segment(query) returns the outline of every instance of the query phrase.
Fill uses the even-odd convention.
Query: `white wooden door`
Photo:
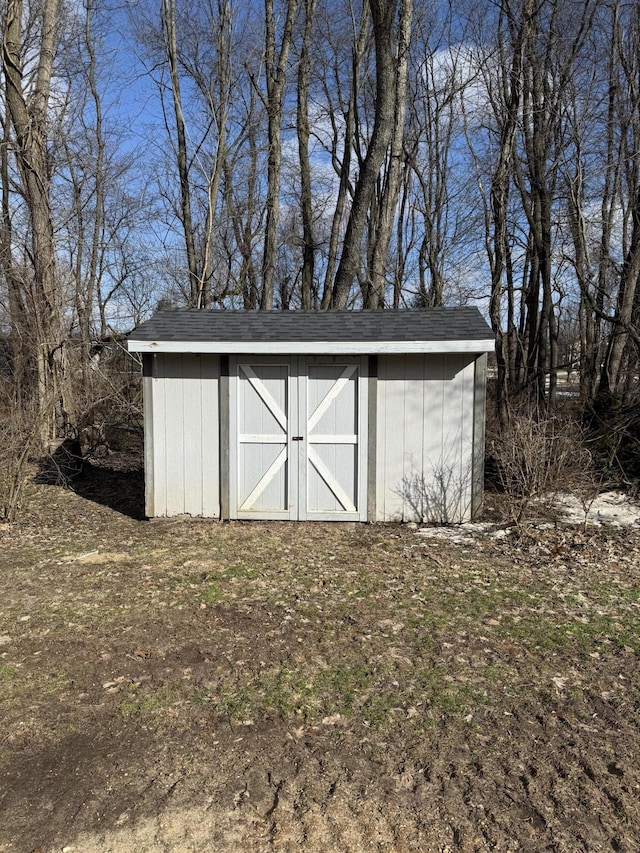
[[[296,412],[296,382],[292,381],[290,360],[273,359],[255,360],[236,359],[232,376],[232,397],[230,409],[231,466],[230,487],[230,517],[241,518],[297,518],[297,466],[291,466],[291,414]]]
[[[300,503],[299,518],[323,520],[366,520],[366,394],[367,390],[364,359],[308,357],[300,366],[299,403],[300,410],[299,421],[302,425],[304,439],[300,448]]]
[[[230,416],[230,517],[235,518],[310,520],[366,520],[366,381],[365,358],[306,357],[246,359],[239,357],[231,359]]]

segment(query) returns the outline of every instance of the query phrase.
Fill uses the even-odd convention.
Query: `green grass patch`
[[[372,673],[365,663],[326,668],[309,666],[296,667],[287,664],[251,675],[233,684],[223,683],[205,697],[199,694],[196,701],[199,705],[204,702],[215,712],[235,722],[275,714],[284,719],[298,718],[313,723],[324,717],[335,714],[349,715],[362,704],[362,697],[372,684]]]
[[[145,691],[144,695],[135,694],[121,702],[118,709],[121,716],[127,717],[133,714],[144,713],[151,713],[166,710],[175,705],[180,699],[180,695],[176,688],[170,685],[160,687],[151,693]],[[135,691],[132,685],[132,693]]]
[[[210,604],[217,604],[223,601],[225,597],[223,592],[217,584],[209,584],[205,589],[200,592],[200,599],[203,603]]]
[[[407,676],[401,683],[395,680],[398,674],[390,663],[386,668],[374,668],[364,659],[356,659],[338,666],[314,667],[308,663],[298,668],[288,664],[241,678],[234,683],[224,682],[204,696],[200,691],[194,701],[227,718],[232,722],[257,719],[274,714],[286,720],[296,719],[312,724],[336,715],[349,719],[360,719],[372,728],[383,730],[398,718],[411,718],[418,706],[436,716],[460,716],[485,700],[486,694],[481,687],[470,682],[448,677],[448,671],[438,666],[426,667]]]
[[[5,682],[14,681],[17,677],[18,673],[16,668],[10,665],[4,664],[0,666],[0,682]]]
[[[532,651],[564,653],[575,652],[585,655],[599,653],[612,645],[619,648],[631,648],[636,654],[640,654],[640,620],[623,620],[608,616],[591,616],[584,620],[567,618],[560,621],[550,621],[541,616],[525,616],[516,620],[508,615],[503,617],[497,632],[498,636],[513,641]]]

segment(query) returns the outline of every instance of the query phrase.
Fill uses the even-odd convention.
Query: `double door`
[[[366,520],[367,510],[367,381],[366,358],[316,356],[272,357],[233,357],[230,362],[230,470],[229,495],[230,517],[301,520]]]

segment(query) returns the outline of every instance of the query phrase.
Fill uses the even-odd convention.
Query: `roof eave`
[[[255,341],[197,341],[193,340],[173,341],[154,340],[150,341],[131,338],[127,341],[129,351],[143,353],[196,353],[278,355],[351,355],[427,353],[436,354],[459,353],[483,353],[493,351],[496,342],[491,338],[481,339],[435,341],[431,340],[405,341]]]

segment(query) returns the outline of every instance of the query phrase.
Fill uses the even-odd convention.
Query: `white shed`
[[[486,371],[486,354],[495,346],[491,330],[475,307],[403,310],[306,312],[296,311],[263,312],[170,310],[160,312],[129,335],[128,348],[143,357],[146,511],[148,517],[183,515],[230,519],[373,521],[420,520],[459,522],[473,518],[482,500]]]

